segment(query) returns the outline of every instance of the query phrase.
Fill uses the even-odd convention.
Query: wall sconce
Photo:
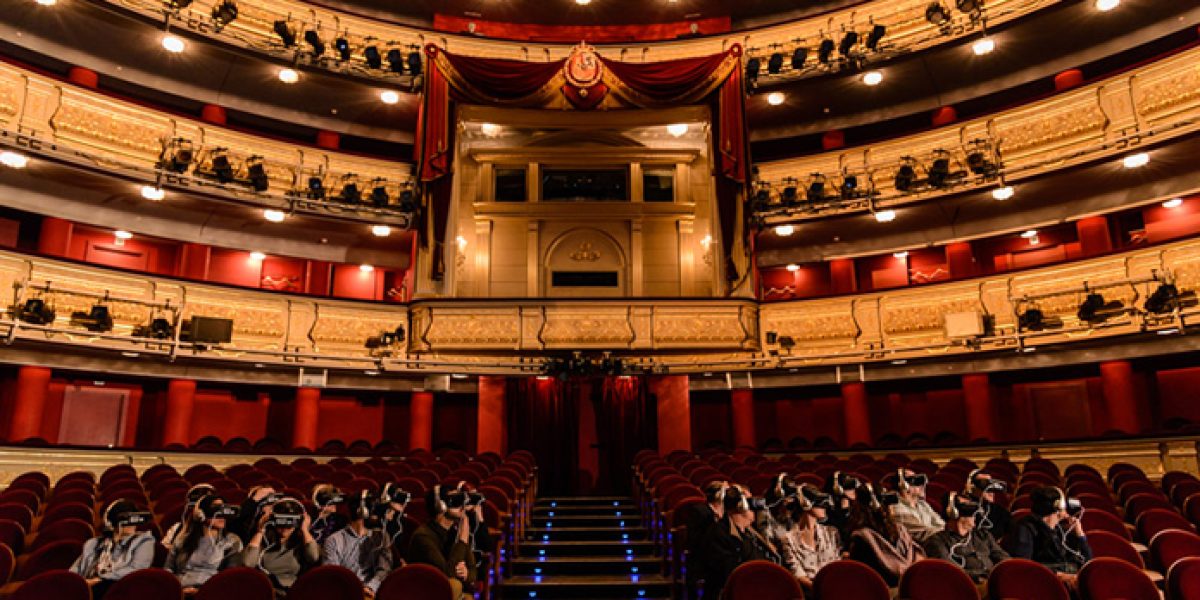
[[[710,266],[713,264],[712,245],[712,239],[711,235],[705,235],[700,241],[703,250],[703,254],[702,256],[705,264]]]
[[[457,250],[455,260],[455,265],[458,269],[465,265],[466,259],[465,251],[468,244],[467,240],[463,236],[459,235],[455,239]]]

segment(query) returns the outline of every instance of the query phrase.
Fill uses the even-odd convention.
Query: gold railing
[[[558,60],[568,55],[573,45],[501,40],[446,33],[378,21],[295,0],[238,0],[238,17],[220,29],[214,24],[214,7],[226,0],[199,0],[174,14],[165,9],[167,3],[154,0],[93,0],[126,9],[157,20],[170,13],[173,24],[222,41],[272,55],[303,60],[315,66],[393,81],[399,85],[412,85],[412,74],[391,72],[385,59],[381,69],[368,67],[362,55],[365,48],[375,46],[383,57],[392,49],[405,53],[430,43],[459,54],[531,61]],[[945,4],[948,22],[935,26],[925,19],[930,0],[875,0],[875,1],[789,23],[693,39],[645,43],[598,45],[599,52],[611,58],[636,62],[650,62],[716,54],[740,43],[763,61],[762,78],[795,78],[829,72],[830,66],[818,63],[816,48],[827,37],[838,43],[847,32],[858,32],[861,49],[874,25],[882,25],[888,30],[875,50],[857,52],[867,61],[888,58],[964,38],[980,30],[983,22],[993,27],[1060,3],[1064,0],[989,0],[981,15],[966,15]],[[789,56],[783,69],[773,75],[766,71],[767,56],[778,51]],[[811,49],[804,67],[793,70],[789,57],[797,46]],[[303,39],[306,31],[315,31],[327,49],[318,57]],[[274,27],[281,21],[295,36],[298,45],[286,49]],[[342,61],[332,43],[343,39],[351,53],[351,59]]]
[[[1103,81],[995,115],[967,121],[927,132],[874,144],[781,161],[759,163],[760,181],[770,186],[770,201],[757,212],[773,224],[831,214],[890,208],[966,190],[999,186],[1001,181],[1011,184],[1036,175],[1107,157],[1115,158],[1147,146],[1183,136],[1200,130],[1200,48],[1193,48],[1177,55]],[[965,172],[964,179],[950,178],[946,186],[936,190],[926,187],[906,193],[897,189],[894,180],[906,157],[914,159],[916,179],[921,179],[937,154],[944,151],[951,171]],[[855,176],[859,190],[873,190],[875,196],[839,197],[838,189],[845,176]],[[804,194],[815,173],[826,177],[825,194],[813,203]],[[969,155],[978,151],[994,168],[994,172],[975,173],[971,171]],[[781,193],[789,186],[796,187],[795,202],[787,203]]]
[[[1165,279],[1173,279],[1180,292],[1200,290],[1200,238],[1160,246],[1021,272],[898,290],[839,297],[760,304],[750,300],[694,300],[610,299],[584,300],[419,300],[407,305],[351,302],[236,289],[126,273],[0,251],[0,289],[14,289],[0,317],[0,341],[54,343],[171,359],[208,359],[237,364],[276,363],[290,366],[413,373],[539,374],[548,358],[578,352],[590,357],[606,353],[622,360],[628,372],[690,372],[822,367],[1000,352],[1181,332],[1200,315],[1200,307],[1185,307],[1156,314],[1145,311],[1145,301]],[[135,329],[164,314],[164,305],[183,320],[197,315],[233,319],[232,342],[200,347],[178,340],[134,337]],[[87,312],[96,302],[106,302],[114,323],[111,331],[98,333],[70,324],[70,312]],[[15,310],[37,297],[56,310],[56,321],[41,326],[17,320]],[[1100,293],[1106,303],[1120,302],[1120,307],[1107,307],[1107,320],[1081,318],[1077,311],[1089,293]],[[368,350],[366,339],[401,327],[406,336],[399,344]],[[1032,307],[1041,311],[1045,328],[1035,331],[1019,325],[1020,315]],[[982,332],[964,334],[962,329],[947,326],[947,317],[982,324]]]
[[[268,207],[306,210],[333,215],[401,218],[398,198],[411,182],[410,164],[361,157],[343,153],[276,141],[161,112],[67,84],[6,64],[0,64],[0,140],[5,146],[106,173],[117,173],[142,183],[201,190],[216,196],[232,196],[240,202],[258,203]],[[211,175],[213,158],[223,154],[239,180],[247,179],[246,164],[253,157],[260,157],[269,187],[260,193],[244,183],[222,185]],[[190,141],[193,160],[185,173],[175,173],[157,168],[165,154],[169,155],[174,139]],[[336,202],[347,182],[356,182],[362,193],[363,203]],[[376,185],[387,191],[390,203],[381,207],[365,203]],[[325,200],[308,198],[309,180],[316,178],[325,190]]]

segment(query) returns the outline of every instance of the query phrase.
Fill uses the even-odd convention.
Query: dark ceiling
[[[860,3],[865,0],[592,0],[588,5],[579,5],[573,0],[320,0],[321,4],[379,18],[426,25],[431,24],[435,13],[459,17],[467,16],[483,20],[548,25],[613,25],[666,23],[701,18],[731,17],[735,29],[785,21]]]

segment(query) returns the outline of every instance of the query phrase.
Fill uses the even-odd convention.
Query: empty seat
[[[1131,540],[1132,538],[1128,528],[1124,522],[1119,518],[1109,513],[1101,511],[1086,511],[1081,518],[1082,527],[1086,533],[1090,533],[1094,531],[1106,531]]]
[[[442,572],[431,566],[420,564],[410,564],[391,573],[381,585],[375,597],[379,600],[453,600],[453,589],[449,580]]]
[[[732,572],[725,586],[722,597],[728,600],[791,600],[803,598],[803,592],[795,578],[786,569],[767,561],[750,561],[739,566]]]
[[[91,589],[84,578],[67,570],[63,569],[44,572],[26,581],[17,588],[9,600],[91,600]]]
[[[1136,548],[1126,538],[1104,531],[1094,531],[1087,534],[1088,543],[1095,557],[1109,557],[1121,559],[1140,568],[1145,568],[1144,562]]]
[[[78,519],[63,519],[38,528],[37,534],[30,546],[28,551],[35,551],[52,543],[65,540],[83,543],[95,535],[91,522]]]
[[[354,573],[342,567],[331,565],[324,565],[315,568],[300,576],[289,592],[288,596],[289,600],[361,600],[363,596],[363,588],[362,584]]]
[[[203,585],[194,600],[228,600],[232,599],[245,600],[274,600],[275,595],[273,585],[266,575],[257,569],[246,567],[238,567],[224,570],[216,574]]]
[[[813,582],[814,592],[818,599],[854,598],[856,600],[890,600],[891,595],[888,586],[881,576],[868,566],[858,562],[846,560],[839,560],[825,566],[817,574]]]
[[[979,596],[978,590],[972,580],[961,568],[947,561],[938,559],[926,559],[913,564],[903,573],[899,586],[900,597],[910,600],[977,600]]]
[[[24,541],[26,533],[25,529],[18,523],[14,521],[6,519],[0,519],[0,542],[7,546],[16,554],[22,553],[24,549]]]
[[[1069,595],[1063,584],[1054,573],[1041,564],[1025,559],[1014,558],[1001,562],[994,568],[988,581],[988,600],[1069,600]]]
[[[1200,557],[1189,557],[1176,562],[1167,573],[1166,582],[1166,600],[1200,600]]]
[[[27,580],[41,573],[58,569],[67,569],[81,553],[83,544],[75,541],[63,540],[48,544],[29,555],[28,559],[20,566],[16,575],[16,580],[21,581]]]
[[[105,600],[179,600],[182,595],[182,589],[178,577],[165,570],[152,568],[139,570],[123,577],[113,584],[105,595]]]
[[[0,585],[6,584],[11,578],[15,568],[16,557],[11,549],[7,545],[0,544]]]
[[[1186,531],[1195,532],[1195,527],[1182,515],[1172,510],[1160,509],[1150,509],[1138,516],[1136,522],[1137,529],[1142,539],[1148,541],[1160,532],[1169,529],[1178,529]]]
[[[92,508],[86,505],[77,503],[63,503],[47,509],[38,525],[41,530],[52,524],[64,520],[71,519],[75,519],[90,523],[95,522],[95,514]]]
[[[1149,577],[1139,568],[1119,559],[1108,557],[1100,557],[1089,561],[1078,574],[1078,585],[1081,595],[1088,600],[1162,600],[1158,590]]]
[[[1179,560],[1189,557],[1200,556],[1200,535],[1186,531],[1169,529],[1159,533],[1150,540],[1150,551],[1152,559],[1156,568],[1165,573]]]

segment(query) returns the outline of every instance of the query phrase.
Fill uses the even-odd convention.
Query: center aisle
[[[515,598],[665,599],[670,597],[670,579],[663,574],[663,557],[655,555],[655,547],[632,499],[623,497],[553,497],[539,499],[533,511],[531,526],[512,561],[511,576],[505,579],[502,587],[504,598]]]

